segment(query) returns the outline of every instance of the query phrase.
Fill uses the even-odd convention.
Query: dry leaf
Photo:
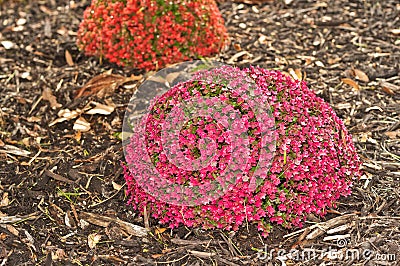
[[[233,45],[234,49],[239,52],[240,51],[242,50],[241,45],[236,43],[234,44]]]
[[[161,234],[167,230],[167,228],[156,228],[155,230],[155,234]]]
[[[400,138],[400,131],[391,131],[383,133],[391,139],[396,139]]]
[[[64,250],[62,249],[57,249],[56,251],[52,251],[51,254],[52,259],[53,261],[57,260],[61,260],[66,258],[68,257]]]
[[[355,89],[358,90],[360,90],[360,88],[357,82],[349,78],[342,78],[342,82],[351,86]]]
[[[70,66],[74,66],[74,62],[70,53],[68,50],[65,50],[65,59],[68,65]]]
[[[341,58],[339,57],[335,57],[337,58],[328,58],[327,63],[328,61],[328,64],[332,65],[337,63],[341,61]]]
[[[369,77],[362,71],[358,69],[353,69],[355,75],[357,79],[358,79],[364,82],[369,82]]]
[[[394,95],[396,92],[400,92],[400,86],[398,86],[394,84],[387,82],[383,82],[385,81],[381,82],[380,83],[383,92],[390,94],[390,95]]]
[[[8,206],[10,201],[9,200],[8,196],[8,192],[4,192],[2,198],[0,202],[0,207],[4,207]]]
[[[7,230],[11,232],[13,235],[18,236],[19,236],[19,231],[13,226],[9,224],[7,224],[5,225]]]
[[[49,126],[53,126],[55,124],[60,123],[62,122],[71,120],[79,116],[79,115],[83,112],[79,109],[72,111],[68,110],[70,109],[63,109],[58,112],[58,114],[59,118],[58,118],[49,124]]]
[[[91,249],[95,248],[95,247],[99,242],[101,238],[101,235],[100,235],[96,233],[92,233],[94,234],[89,234],[88,237],[88,245]]]
[[[178,78],[181,73],[179,72],[174,72],[167,74],[165,78],[166,82],[168,82],[168,83],[171,87],[174,83],[174,79],[175,81],[177,77]]]
[[[49,101],[50,105],[52,109],[60,108],[62,105],[57,102],[56,98],[52,93],[51,89],[47,87],[45,87],[42,93],[42,96],[43,100]]]
[[[30,146],[30,138],[29,137],[25,137],[27,138],[23,138],[21,141],[23,145],[24,144],[25,147],[29,148]]]
[[[81,114],[81,110],[79,109],[72,111],[71,111],[68,109],[63,109],[59,111],[58,114],[59,117],[63,117],[67,119],[68,120],[69,120],[73,119],[77,117]]]
[[[383,91],[388,94],[390,95],[394,95],[395,94],[393,90],[392,90],[388,87],[383,86],[382,88],[382,92]]]
[[[29,122],[40,122],[41,120],[41,119],[37,117],[31,116],[32,117],[28,117],[27,120]]]
[[[57,11],[53,11],[46,7],[47,6],[41,5],[40,5],[39,9],[43,12],[48,15],[52,15],[50,16],[58,14],[58,12]]]
[[[8,235],[4,233],[0,233],[0,241],[4,241],[8,236]]]
[[[294,78],[292,79],[299,80],[301,81],[303,77],[302,78],[302,73],[300,69],[296,69],[294,70],[291,68],[288,69],[290,75]]]
[[[359,136],[359,141],[362,143],[366,143],[368,139],[372,136],[372,133],[370,132],[362,132]]]
[[[82,88],[77,91],[75,98],[78,98],[82,96],[87,96],[91,95],[96,94],[100,97],[107,95],[112,94],[115,89],[124,84],[128,82],[142,80],[142,75],[136,76],[133,75],[129,77],[125,77],[117,74],[112,74],[112,69],[95,77],[88,81]]]
[[[113,189],[118,191],[121,190],[121,189],[123,186],[116,183],[117,182],[112,181]]]
[[[115,107],[113,106],[105,105],[95,102],[91,102],[96,105],[95,106],[94,108],[89,110],[86,112],[84,113],[92,115],[95,114],[109,115],[110,114],[114,111]]]
[[[56,32],[60,35],[64,36],[67,35],[68,31],[68,29],[63,26],[61,26]]]
[[[296,74],[299,78],[299,80],[304,80],[305,79],[305,75],[303,78],[303,75],[301,71],[301,69],[298,69],[298,68],[294,70]]]
[[[80,142],[82,134],[81,131],[77,131],[74,135],[75,136],[73,136],[76,141],[79,142]]]
[[[79,117],[75,122],[73,128],[73,130],[77,131],[86,132],[90,130],[90,123],[87,122],[83,117]]]

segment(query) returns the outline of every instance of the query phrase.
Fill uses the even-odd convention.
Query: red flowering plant
[[[142,120],[140,130],[133,133],[125,147],[126,164],[124,170],[130,204],[142,213],[145,209],[155,218],[173,228],[181,225],[209,228],[237,229],[245,222],[256,223],[263,236],[267,236],[272,228],[271,223],[280,224],[287,228],[301,225],[308,213],[324,216],[327,208],[334,207],[337,198],[351,194],[352,180],[360,176],[360,162],[351,139],[343,123],[328,104],[314,94],[304,82],[296,81],[278,71],[270,71],[257,67],[252,67],[241,70],[230,66],[223,66],[207,71],[200,71],[187,81],[178,83],[152,103],[147,116]]]
[[[138,1],[132,0],[93,0],[91,4],[84,12],[84,19],[81,23],[78,32],[78,47],[87,54],[105,58],[114,63],[125,66],[148,70],[158,69],[167,65],[187,60],[191,58],[206,57],[218,53],[228,41],[227,32],[222,17],[214,0],[142,0]]]

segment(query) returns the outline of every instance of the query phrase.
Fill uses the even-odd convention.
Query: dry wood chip
[[[173,238],[172,240],[171,238],[171,242],[178,245],[206,245],[211,243],[212,241],[214,244],[215,240],[189,240]],[[215,242],[221,243],[225,242],[223,241],[217,241]]]
[[[18,215],[14,216],[4,216],[0,215],[0,224],[7,224],[20,222],[26,220],[32,220],[38,218],[38,212],[34,212],[34,213],[22,216]]]
[[[324,66],[323,62],[322,62],[318,60],[316,62],[315,60],[315,64],[319,67],[324,67]]]
[[[400,28],[396,29],[394,29],[390,30],[390,32],[396,35],[400,35]]]
[[[73,128],[73,130],[82,132],[86,132],[90,130],[91,128],[91,127],[90,123],[86,121],[83,117],[79,117],[75,122]]]
[[[189,253],[198,257],[205,258],[209,258],[217,255],[216,253],[212,252],[204,252],[193,250],[188,250]]]
[[[54,173],[49,170],[46,169],[44,172],[46,175],[47,176],[56,180],[59,181],[71,184],[75,182],[58,174]]]
[[[5,49],[7,50],[11,49],[15,47],[15,44],[13,42],[5,40],[6,41],[2,41],[0,42]]]
[[[327,236],[323,238],[324,241],[337,240],[350,238],[350,234],[347,234],[343,235],[339,235]]]
[[[233,55],[227,62],[227,64],[233,64],[241,57],[245,55],[249,56],[250,58],[251,56],[252,55],[248,52],[243,50],[244,51],[241,51]]]
[[[362,165],[363,166],[369,167],[369,168],[377,170],[381,170],[383,169],[381,165],[373,164],[364,162]]]
[[[323,234],[328,230],[333,227],[340,225],[345,224],[352,220],[356,218],[356,214],[346,214],[348,215],[339,216],[325,222],[322,222],[312,226],[317,228],[310,233],[306,236],[306,240],[314,239],[319,236]]]
[[[20,156],[28,157],[31,153],[31,152],[24,150],[21,149],[15,146],[9,145],[4,145],[3,147],[2,145],[3,150],[0,150],[0,153],[7,153],[15,155]]]
[[[57,102],[56,98],[53,94],[50,88],[46,87],[43,89],[42,96],[43,100],[49,101],[50,105],[52,109],[60,108],[62,105]]]
[[[88,235],[88,244],[89,248],[93,249],[99,242],[101,238],[101,235],[96,233],[93,233]]]
[[[147,230],[144,228],[140,226],[120,220],[116,218],[109,217],[96,214],[92,213],[82,212],[80,214],[81,218],[85,220],[90,223],[100,226],[104,227],[108,227],[109,224],[113,222],[117,224],[126,232],[131,235],[133,235],[139,237],[145,237],[147,234]]]
[[[8,206],[10,201],[9,200],[8,196],[8,192],[4,192],[1,199],[0,203],[0,207],[4,207]]]

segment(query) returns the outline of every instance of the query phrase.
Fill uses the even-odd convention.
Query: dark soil
[[[130,81],[102,95],[88,89],[83,97],[75,98],[78,91],[91,79],[108,70],[125,77],[147,75],[136,70],[123,68],[85,56],[75,46],[77,28],[90,1],[13,1],[2,2],[0,9],[0,265],[400,265],[400,100],[400,4],[396,0],[316,1],[306,0],[270,2],[258,5],[224,2],[219,5],[232,39],[232,45],[216,58],[226,63],[240,66],[257,65],[271,69],[278,69],[303,78],[316,93],[330,103],[348,127],[363,162],[364,176],[355,183],[352,196],[341,199],[336,210],[330,210],[326,218],[309,217],[305,231],[289,231],[276,226],[269,238],[263,239],[252,225],[231,233],[216,230],[208,231],[181,227],[175,230],[165,229],[154,220],[149,219],[151,232],[145,237],[131,236],[121,225],[120,220],[144,227],[143,217],[138,217],[126,203],[124,181],[120,164],[124,157],[120,139],[121,123],[127,105],[139,81]],[[115,110],[109,115],[82,115],[91,127],[90,131],[79,134],[73,129],[76,118],[49,126],[63,109],[75,110],[84,108],[92,101],[115,106]],[[290,256],[290,248],[298,249],[313,248],[315,257]],[[49,102],[43,92],[50,90],[59,104]],[[351,257],[342,255],[356,249],[361,255]],[[262,250],[273,254],[269,260],[256,250]],[[323,251],[337,249],[336,257]],[[362,253],[372,251],[370,257]],[[101,236],[94,245],[92,240]]]

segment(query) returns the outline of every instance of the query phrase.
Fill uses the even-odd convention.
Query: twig
[[[99,202],[93,204],[89,206],[88,207],[88,208],[92,208],[104,203],[115,197],[121,190],[126,184],[125,182],[121,187],[120,189],[119,189],[113,194],[109,197]]]
[[[165,264],[174,263],[179,261],[183,259],[188,256],[189,256],[189,254],[185,254],[185,255],[178,259],[172,260],[171,261],[159,262],[158,261],[155,263],[160,264]]]
[[[85,220],[91,223],[99,226],[106,227],[111,223],[113,222],[117,224],[125,231],[129,234],[140,237],[144,237],[147,236],[147,230],[144,228],[140,226],[114,218],[105,216],[98,215],[93,213],[81,212],[80,214],[84,220]]]
[[[188,250],[189,253],[198,257],[203,258],[209,258],[213,257],[217,255],[217,253],[211,252],[204,252],[193,250]]]
[[[16,215],[18,216],[8,216],[0,217],[0,224],[18,223],[19,222],[27,220],[33,220],[39,217],[37,214],[38,214],[38,212],[34,212],[34,213],[22,216]]]
[[[301,233],[305,231],[306,230],[310,230],[318,228],[317,230],[319,230],[318,233],[315,231],[311,232],[307,237],[307,239],[311,239],[308,237],[314,237],[315,234],[320,236],[321,232],[320,231],[326,230],[336,225],[345,223],[351,218],[356,218],[356,214],[347,214],[342,216],[336,217],[326,222],[321,222],[313,225],[307,228],[302,229],[283,236],[285,238],[287,238]]]

